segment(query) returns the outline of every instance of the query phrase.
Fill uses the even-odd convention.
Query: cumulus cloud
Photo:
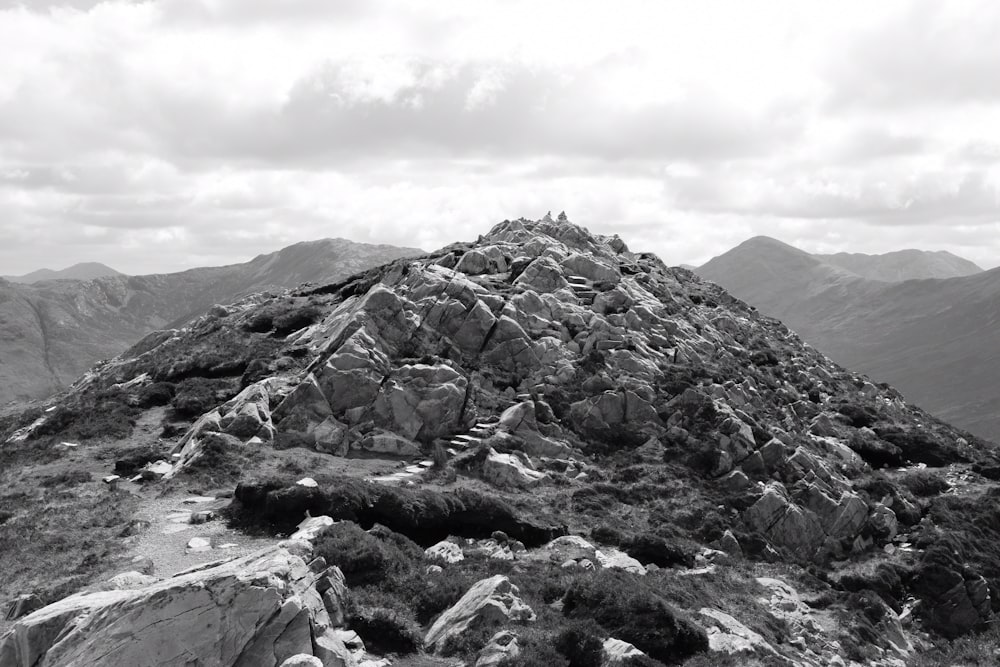
[[[886,251],[917,242],[966,254],[984,265],[998,264],[1000,96],[994,65],[1000,57],[1000,7],[985,0],[820,3],[785,0],[768,3],[627,0],[613,4],[572,0],[410,0],[290,0],[0,1],[0,196],[0,274],[97,259],[131,273],[239,261],[296,241],[327,236],[431,247],[478,235],[500,219],[563,209],[598,232],[623,234],[633,246],[660,252],[670,262],[699,262],[754,234],[772,234],[814,250]]]

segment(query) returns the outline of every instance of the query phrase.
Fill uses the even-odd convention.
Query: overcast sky
[[[0,0],[0,275],[97,260],[132,274],[242,261],[293,242],[335,236],[433,249],[453,241],[473,239],[501,219],[566,210],[572,220],[601,233],[618,232],[634,250],[652,250],[671,263],[700,263],[755,234],[768,234],[815,252],[881,252],[908,247],[950,250],[992,268],[1000,260],[1000,2],[707,1],[461,0],[154,0],[148,1]]]

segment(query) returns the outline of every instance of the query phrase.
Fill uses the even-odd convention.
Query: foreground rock
[[[339,571],[314,573],[301,558],[278,546],[248,556],[196,569],[140,588],[79,594],[64,599],[20,619],[0,641],[0,664],[4,667],[39,667],[101,665],[179,665],[277,667],[294,656],[316,656],[325,667],[351,665],[351,655],[332,631],[330,613],[319,590],[329,578],[339,579]]]
[[[497,575],[478,582],[452,607],[444,612],[434,623],[425,637],[425,645],[429,650],[440,651],[450,639],[457,637],[470,628],[494,625],[501,625],[513,622],[533,622],[536,617],[534,611],[521,600],[518,588],[512,584],[506,576]]]

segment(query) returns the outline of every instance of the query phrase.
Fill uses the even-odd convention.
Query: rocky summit
[[[152,415],[163,421],[160,446],[111,482],[107,493],[139,501],[218,487],[229,529],[275,542],[261,551],[186,573],[164,571],[135,590],[80,592],[16,619],[0,643],[0,665],[93,665],[115,652],[131,665],[380,665],[935,664],[956,654],[948,639],[987,632],[1000,605],[1000,521],[995,510],[1000,464],[994,445],[936,420],[888,386],[837,366],[781,324],[689,272],[567,221],[549,218],[501,222],[474,243],[457,243],[420,258],[400,259],[336,283],[313,285],[216,308],[183,329],[152,334],[121,356],[96,367],[55,403],[9,424],[6,451],[13,470],[70,435],[95,452],[134,440],[135,425]],[[34,521],[27,509],[0,526]],[[194,637],[179,646],[178,631]]]

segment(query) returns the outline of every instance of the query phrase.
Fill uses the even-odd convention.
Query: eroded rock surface
[[[521,600],[518,588],[512,584],[506,576],[497,575],[478,582],[453,606],[444,612],[433,624],[425,636],[425,646],[433,650],[440,650],[448,640],[461,634],[473,626],[484,626],[531,622],[536,619],[534,611]]]
[[[22,617],[0,641],[0,664],[4,667],[80,667],[92,665],[173,665],[192,664],[224,666],[276,667],[296,655],[314,655],[313,637],[322,637],[334,652],[342,651],[335,641],[325,635],[332,621],[316,584],[328,575],[312,571],[303,560],[276,546],[245,557],[204,566],[161,581],[115,590],[74,595]],[[326,660],[322,665],[337,664]]]

